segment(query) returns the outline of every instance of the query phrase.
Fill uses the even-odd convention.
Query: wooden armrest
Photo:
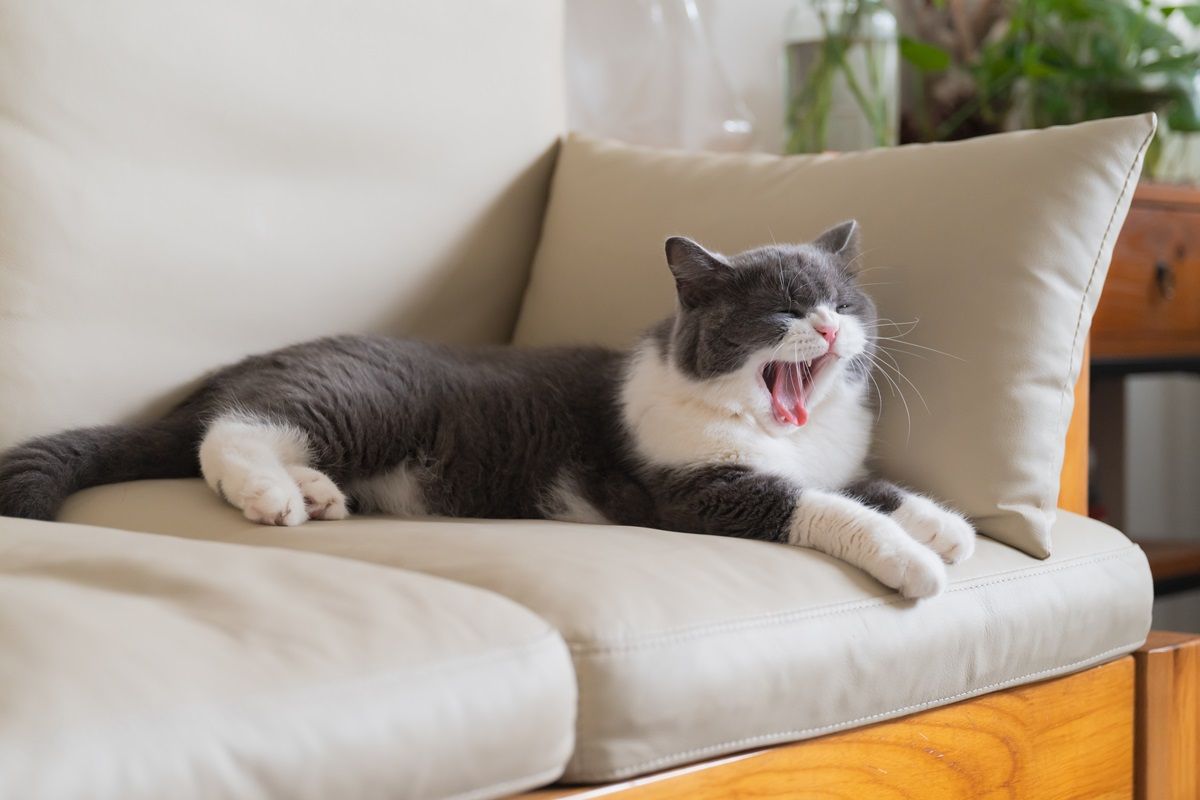
[[[1135,785],[1138,800],[1193,800],[1200,797],[1200,635],[1153,631],[1144,646],[1134,654],[1137,669],[1136,688]]]

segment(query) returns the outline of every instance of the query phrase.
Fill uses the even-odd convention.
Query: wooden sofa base
[[[830,798],[1035,798],[1042,800],[1131,798],[1134,785],[1135,658],[1128,656],[1080,673],[1005,690],[894,720],[798,743],[756,751],[603,787],[552,787],[524,795],[525,800],[588,800],[595,797],[617,797],[626,800],[813,797]]]

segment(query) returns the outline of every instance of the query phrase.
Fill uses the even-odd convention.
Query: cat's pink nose
[[[837,337],[839,327],[835,324],[818,323],[813,326],[816,331],[825,339],[830,347],[832,347]]]

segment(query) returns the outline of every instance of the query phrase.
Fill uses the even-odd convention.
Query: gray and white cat
[[[666,257],[677,284],[677,312],[647,332],[629,352],[597,348],[459,348],[370,336],[335,336],[251,357],[215,373],[166,417],[148,425],[80,429],[32,440],[0,456],[0,514],[51,520],[68,494],[86,486],[136,479],[202,476],[214,491],[256,523],[283,525],[342,518],[354,512],[496,518],[547,518],[589,523],[610,523],[760,539],[814,548],[856,565],[909,598],[936,595],[947,582],[943,563],[965,559],[973,552],[975,533],[966,519],[926,498],[865,474],[873,417],[867,385],[877,325],[874,303],[858,287],[852,270],[858,251],[858,226],[851,221],[832,228],[810,244],[764,247],[726,258],[680,236],[666,241]]]

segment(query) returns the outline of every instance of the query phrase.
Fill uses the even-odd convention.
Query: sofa
[[[808,237],[841,218],[858,217],[867,240],[862,278],[889,320],[922,320],[880,391],[878,470],[964,509],[982,532],[974,557],[950,568],[949,590],[933,599],[908,602],[853,567],[814,551],[724,537],[545,521],[362,517],[284,528],[252,525],[195,479],[119,482],[74,494],[56,523],[0,518],[0,798],[497,798],[553,783],[602,784],[849,730],[1095,668],[1137,649],[1149,631],[1152,585],[1144,555],[1117,530],[1057,506],[1066,434],[1090,319],[1154,122],[1137,117],[954,144],[795,159],[663,152],[565,134],[559,2],[490,0],[380,3],[117,0],[98,5],[0,0],[0,159],[0,447],[68,427],[153,418],[210,370],[246,354],[329,333],[371,331],[460,343],[628,343],[637,330],[673,308],[661,241],[683,232],[723,250]]]

